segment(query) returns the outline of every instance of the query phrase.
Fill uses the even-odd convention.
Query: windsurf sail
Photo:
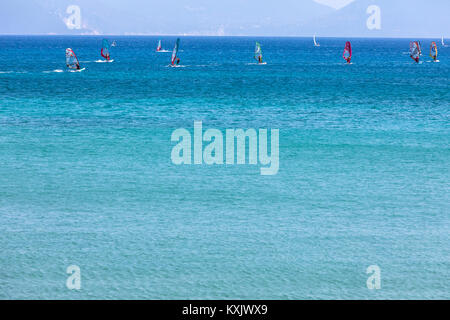
[[[109,43],[107,39],[103,39],[101,52],[101,56],[107,60],[108,61],[110,60],[109,45]]]
[[[316,38],[315,34],[313,38],[314,44],[315,47],[319,47],[320,45],[321,44],[317,43]]]
[[[158,43],[156,51],[161,51],[162,47],[161,40],[159,40]]]
[[[343,58],[348,62],[346,63],[351,63],[352,55],[352,49],[351,44],[350,42],[346,42],[345,49],[344,48]]]
[[[117,45],[116,41],[114,40],[111,45],[111,47],[116,47]]]
[[[444,41],[444,37],[442,35],[441,42],[442,46],[445,47],[446,47],[446,45]]]
[[[174,65],[177,59],[178,49],[179,51],[179,44],[180,40],[178,37],[174,48],[172,54],[171,60],[171,64]]]
[[[437,47],[436,42],[433,41],[431,44],[430,51],[430,55],[433,59],[435,61],[437,60],[438,52],[438,51]]]
[[[80,67],[79,62],[75,54],[71,48],[67,48],[66,51],[66,64],[68,68],[76,70],[81,68]]]
[[[410,42],[410,56],[414,61],[418,63],[420,59],[420,45],[418,41],[414,41]]]
[[[257,63],[262,63],[263,61],[262,52],[260,44],[257,41],[256,44],[255,49],[255,53],[254,58],[259,62]]]

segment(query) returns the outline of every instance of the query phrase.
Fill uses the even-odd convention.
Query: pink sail
[[[351,63],[352,55],[352,49],[351,44],[350,42],[346,42],[346,45],[344,50],[343,57],[347,62],[347,63]]]

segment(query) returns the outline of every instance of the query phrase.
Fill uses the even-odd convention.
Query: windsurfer
[[[435,42],[432,42],[430,50],[430,55],[435,63],[436,61],[437,63],[437,59],[438,53],[437,46]]]
[[[350,42],[348,41],[347,40],[345,47],[343,55],[344,60],[348,63],[346,64],[351,64],[352,56],[352,47]]]
[[[177,57],[176,64],[177,65],[179,65],[180,61],[179,57],[178,59]]]

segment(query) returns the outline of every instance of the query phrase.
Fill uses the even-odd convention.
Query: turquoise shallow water
[[[422,65],[415,65],[407,54],[409,40],[353,39],[354,65],[343,65],[342,52],[346,39],[320,39],[321,48],[312,47],[312,39],[280,38],[181,38],[181,63],[185,68],[167,68],[171,53],[154,53],[157,37],[115,37],[118,46],[112,49],[113,64],[95,63],[99,58],[101,37],[15,37],[0,37],[0,298],[39,299],[194,299],[233,298],[256,299],[449,299],[450,259],[450,110],[450,48],[440,48],[440,63],[430,63],[426,53]],[[203,128],[267,128],[280,130],[280,170],[276,176],[260,176],[259,166],[175,166],[171,161],[171,132],[178,128],[192,129],[195,120],[203,121]],[[86,69],[83,73],[51,72],[64,68],[64,49],[71,46]],[[66,267],[75,264],[81,268],[82,286],[80,292],[66,289]],[[367,290],[366,267],[377,264],[381,269],[381,290]],[[267,66],[251,65],[255,40],[261,42]],[[170,50],[176,38],[165,37],[162,46]],[[427,53],[431,40],[421,39]]]

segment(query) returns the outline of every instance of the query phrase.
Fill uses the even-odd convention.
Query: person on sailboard
[[[259,64],[263,63],[261,54],[258,58],[258,63],[261,63]]]
[[[109,61],[110,59],[110,55],[108,51],[105,55],[103,52],[103,50],[102,48],[101,55],[102,57],[106,59],[106,61]]]
[[[79,70],[81,69],[79,63],[76,64],[76,69]]]
[[[180,61],[180,58],[177,58],[176,63],[176,65],[179,65]]]
[[[420,59],[420,56],[419,55],[415,56],[412,54],[410,54],[410,57],[417,63],[419,63]]]

